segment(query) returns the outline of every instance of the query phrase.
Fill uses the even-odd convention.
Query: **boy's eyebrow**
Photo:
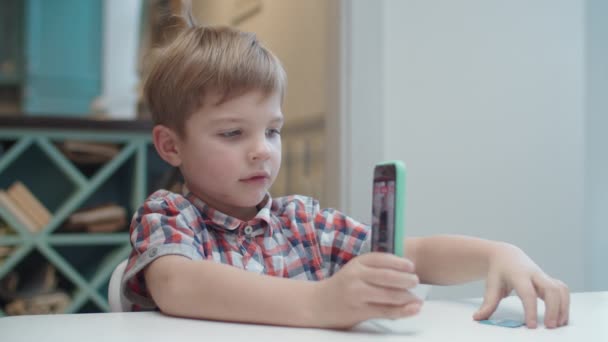
[[[246,121],[245,119],[238,117],[221,117],[219,118],[215,118],[211,119],[211,123],[213,124],[217,124],[227,122],[232,122],[237,123],[241,122]],[[275,116],[271,119],[270,123],[278,123],[282,124],[284,122],[284,118],[281,114],[280,116]]]
[[[245,121],[241,118],[235,117],[221,117],[219,118],[213,118],[209,121],[211,121],[211,123],[215,123],[232,122],[238,122]]]
[[[277,116],[273,118],[270,122],[273,123],[278,123],[282,124],[284,122],[284,118],[281,114],[280,116]]]

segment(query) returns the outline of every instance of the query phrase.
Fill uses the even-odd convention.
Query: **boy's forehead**
[[[220,92],[218,91],[210,92],[202,95],[202,103],[206,105],[215,106],[220,106],[228,102],[244,98],[248,98],[253,99],[260,103],[270,98],[278,97],[279,101],[282,102],[281,99],[282,95],[279,91],[267,92],[261,89],[251,89],[247,90],[240,90]]]
[[[283,116],[281,108],[280,94],[275,93],[267,94],[260,91],[250,91],[241,94],[226,98],[218,93],[206,95],[203,99],[203,105],[195,113],[205,116],[207,119],[215,121],[220,120],[237,120],[241,116],[245,115],[249,116],[252,112],[256,112],[255,108],[259,108],[264,112],[270,115],[272,120],[283,120]],[[262,104],[264,107],[257,107]]]
[[[267,93],[257,90],[253,90],[244,92],[231,94],[220,94],[216,93],[203,96],[202,109],[214,110],[238,107],[247,107],[265,105],[276,106],[279,111],[282,104],[281,94],[275,92],[271,93]]]

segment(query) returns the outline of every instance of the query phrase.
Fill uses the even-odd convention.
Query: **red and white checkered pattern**
[[[155,307],[146,288],[142,269],[158,257],[169,254],[177,254],[196,260],[210,260],[261,274],[297,279],[320,280],[330,276],[351,259],[368,249],[369,244],[364,242],[368,237],[369,227],[333,209],[320,209],[318,202],[310,197],[296,195],[272,199],[268,194],[266,203],[252,220],[244,221],[226,215],[206,205],[185,188],[182,195],[160,190],[151,195],[134,215],[131,225],[131,243],[133,247],[122,283],[127,298],[137,305],[133,309],[150,309]]]

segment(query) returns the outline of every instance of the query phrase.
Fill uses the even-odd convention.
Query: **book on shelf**
[[[8,235],[14,234],[14,232],[11,228],[5,221],[0,218],[0,237]],[[2,204],[0,201],[0,206],[2,206]]]
[[[75,163],[86,164],[97,164],[106,162],[110,160],[120,152],[120,148],[117,144],[109,143],[91,142],[72,140],[65,140],[60,146],[60,148],[67,157]]]
[[[126,220],[126,209],[119,205],[111,203],[113,204],[106,204],[88,208],[81,209],[71,214],[68,219],[68,225],[85,225],[94,223],[123,220],[122,219]]]
[[[118,219],[110,221],[104,221],[91,223],[85,226],[85,231],[93,233],[108,233],[118,231],[127,226],[127,221],[125,217]]]
[[[124,217],[122,218],[114,219],[102,221],[85,223],[75,224],[67,222],[64,226],[64,228],[71,231],[77,231],[93,233],[109,233],[119,231],[127,226],[127,221]]]
[[[2,265],[7,258],[13,253],[13,250],[14,248],[10,246],[0,246],[0,266],[2,266]]]
[[[4,310],[9,315],[32,314],[57,313],[64,312],[70,302],[70,297],[62,290],[57,287],[58,283],[55,267],[49,263],[45,263],[21,273],[13,271],[6,275],[0,282],[0,298],[7,303]]]
[[[12,253],[13,247],[9,246],[0,246],[0,258],[7,257]]]
[[[25,315],[48,314],[52,314],[63,313],[70,304],[71,300],[68,294],[65,291],[57,290],[49,293],[42,293],[29,297],[17,298],[6,304],[4,310],[9,315]]]
[[[52,215],[49,211],[23,183],[19,181],[15,181],[6,191],[11,198],[30,219],[36,224],[36,228],[40,230],[50,222]]]
[[[23,297],[30,297],[42,293],[47,293],[53,291],[57,288],[58,281],[56,269],[51,263],[44,262],[28,268],[22,272],[13,270],[7,274],[4,278],[0,280],[0,298],[7,300]]]
[[[10,272],[0,280],[0,298],[4,301],[9,301],[15,299],[17,296],[17,290],[19,282],[19,276],[15,271]]]
[[[36,223],[27,215],[23,212],[19,206],[15,203],[13,201],[6,191],[0,189],[0,205],[13,216],[14,219],[31,233],[34,233],[38,231],[38,227]]]

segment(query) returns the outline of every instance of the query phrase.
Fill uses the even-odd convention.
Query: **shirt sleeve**
[[[187,199],[180,195],[163,190],[160,190],[151,195],[139,209],[134,216],[131,223],[130,236],[131,244],[133,248],[121,283],[121,290],[125,297],[137,307],[143,309],[155,308],[156,306],[148,292],[142,270],[153,261],[162,256],[169,255],[180,255],[195,260],[204,259],[205,254],[193,227],[199,227],[200,213]]]
[[[320,209],[317,199],[312,201],[312,208],[317,236],[322,258],[323,266],[326,276],[330,276],[334,274],[343,266],[353,258],[361,254],[369,252],[370,248],[369,240],[371,234],[369,234],[370,227],[353,219],[334,209]]]

